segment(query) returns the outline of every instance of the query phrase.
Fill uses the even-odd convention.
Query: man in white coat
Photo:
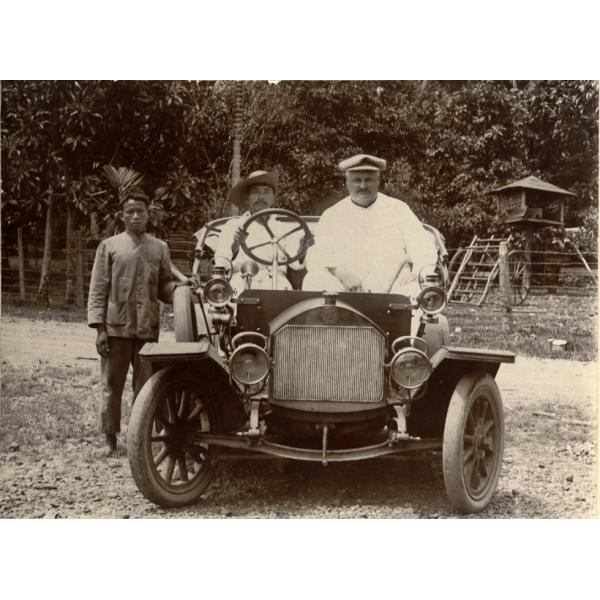
[[[421,270],[429,265],[424,271],[432,271],[437,260],[437,251],[432,236],[425,230],[416,216],[403,201],[379,193],[380,173],[386,166],[386,160],[360,153],[339,163],[340,170],[344,172],[349,195],[324,212],[320,219],[316,233],[315,245],[309,250],[306,260],[307,272],[303,284],[303,290],[321,291],[342,291],[403,294],[415,298],[419,292],[418,276]]]

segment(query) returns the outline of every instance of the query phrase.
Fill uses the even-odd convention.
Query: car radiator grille
[[[272,355],[274,359],[272,389],[273,399],[321,401],[377,402],[383,399],[385,343],[384,337],[375,329],[370,327],[301,326],[287,325],[274,335],[272,341]]]

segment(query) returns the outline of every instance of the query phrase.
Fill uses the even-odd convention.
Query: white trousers
[[[303,291],[314,291],[343,292],[344,288],[341,282],[327,270],[313,270],[306,273],[302,287]],[[386,290],[370,290],[371,293],[384,293],[399,294],[407,296],[414,302],[420,291],[420,287],[417,280],[408,283],[396,280],[390,291]],[[411,329],[411,335],[415,336],[418,330],[420,319],[423,313],[420,309],[412,310]]]
[[[332,274],[326,270],[313,270],[308,271],[303,281],[302,289],[305,291],[317,291],[340,292],[344,291],[342,283]],[[416,280],[408,283],[398,277],[392,286],[391,290],[376,289],[362,290],[374,293],[383,293],[400,294],[414,298],[420,293],[420,286]]]

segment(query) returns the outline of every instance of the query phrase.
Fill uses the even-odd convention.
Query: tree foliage
[[[597,204],[598,176],[598,88],[596,82],[580,81],[476,81],[283,81],[275,85],[262,81],[242,82],[242,175],[256,169],[278,169],[280,177],[279,205],[305,213],[317,213],[344,193],[343,179],[337,168],[338,161],[357,152],[373,153],[389,160],[382,187],[388,194],[407,200],[420,217],[441,229],[451,247],[467,241],[474,234],[497,230],[495,202],[484,192],[495,186],[531,174],[576,192],[577,200],[568,204],[567,226],[590,226],[590,213]],[[162,232],[195,230],[207,219],[224,215],[231,174],[234,81],[18,81],[2,83],[2,221],[5,232],[17,225],[27,225],[32,234],[42,235],[50,196],[58,207],[57,228],[65,223],[61,203],[72,203],[77,227],[89,227],[92,214],[108,225],[118,210],[118,198],[102,170],[105,165],[131,169],[143,175],[143,186],[155,205]]]

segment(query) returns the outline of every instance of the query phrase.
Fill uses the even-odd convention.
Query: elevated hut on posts
[[[525,256],[528,264],[527,279],[531,272],[531,256],[534,232],[546,227],[559,227],[564,230],[564,204],[569,198],[574,198],[575,194],[544,181],[534,176],[530,176],[489,191],[486,193],[497,197],[499,213],[504,223],[518,226],[525,233]],[[526,280],[525,284],[528,289],[531,283]]]

